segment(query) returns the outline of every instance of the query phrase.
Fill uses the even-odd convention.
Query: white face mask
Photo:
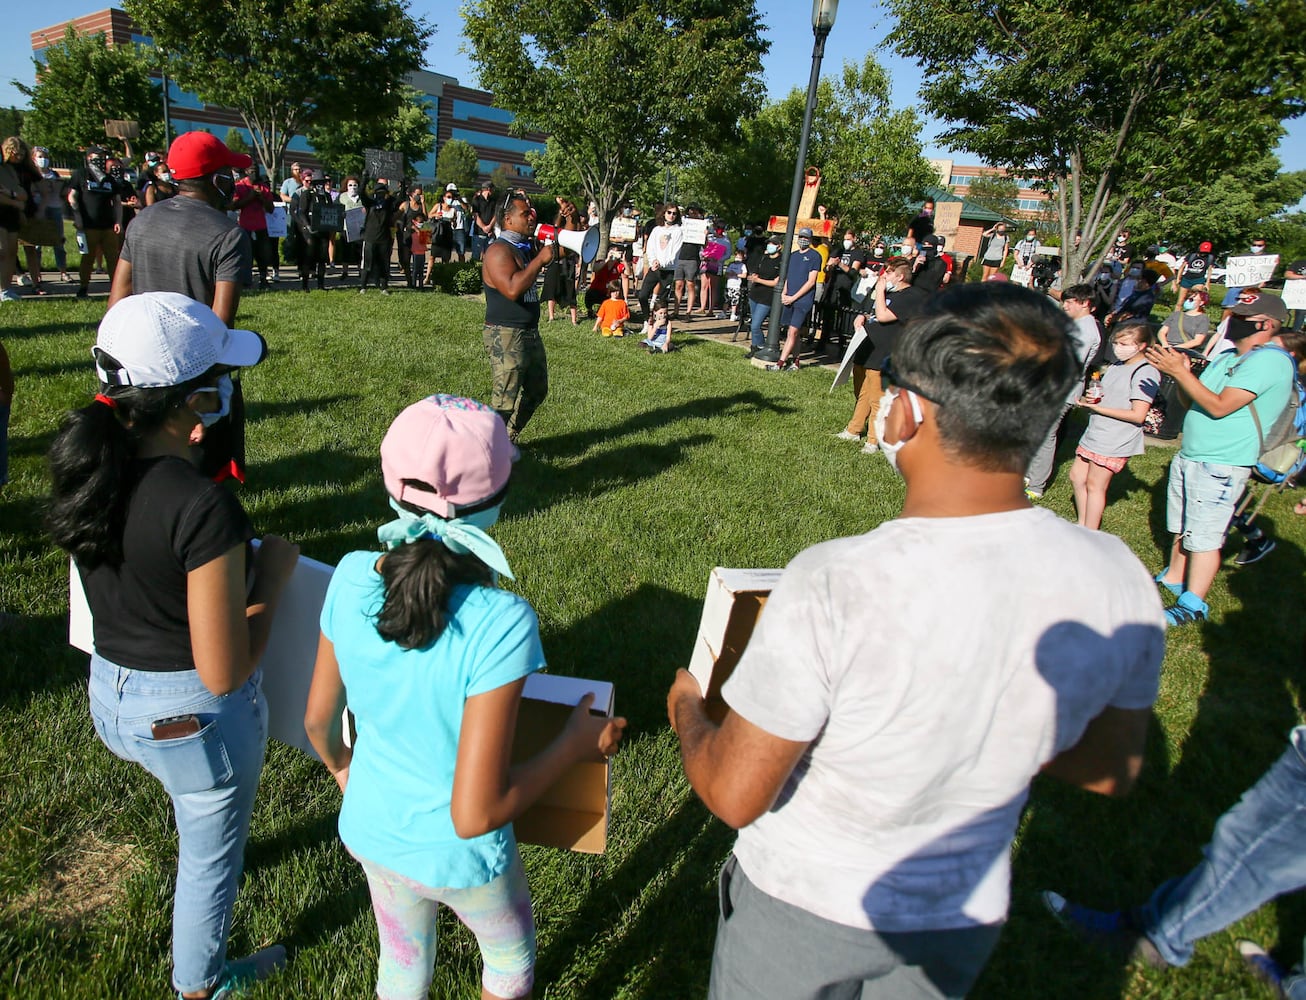
[[[1140,353],[1141,347],[1135,343],[1124,344],[1122,343],[1113,343],[1113,350],[1117,360],[1123,363],[1132,359]]]
[[[874,250],[874,256],[878,258],[883,257],[884,253],[884,247],[876,247]]]
[[[888,413],[890,408],[903,390],[892,391],[886,390],[882,396],[875,420],[875,431],[880,450],[895,472],[900,473],[897,460],[897,454],[906,442],[902,441],[890,443],[886,441],[884,436]],[[914,418],[919,425],[924,418],[915,394],[908,390],[906,393],[910,401]]]
[[[843,242],[843,246],[845,250],[851,250],[854,244],[854,241],[850,239],[845,239]]]
[[[1260,254],[1265,252],[1266,247],[1263,245],[1252,245],[1250,248],[1250,252],[1253,254]]]
[[[216,387],[197,390],[198,393],[204,393],[217,392],[220,403],[218,411],[204,412],[196,414],[206,428],[210,427],[229,414],[231,400],[234,389],[230,375],[224,374],[219,379]]]

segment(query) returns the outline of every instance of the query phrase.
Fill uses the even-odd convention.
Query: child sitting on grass
[[[321,616],[322,632],[305,720],[306,732],[344,794],[338,833],[366,874],[379,931],[380,951],[376,997],[427,997],[433,977],[439,905],[446,905],[475,935],[483,963],[481,996],[513,999],[531,996],[535,961],[535,934],[529,890],[513,832],[513,822],[574,763],[615,754],[626,720],[591,716],[592,693],[581,699],[562,732],[529,760],[513,760],[515,723],[527,675],[545,667],[536,613],[524,599],[495,585],[499,576],[512,577],[505,555],[485,530],[495,524],[510,478],[514,450],[500,415],[474,400],[436,394],[406,408],[391,425],[380,447],[383,480],[396,518],[377,529],[386,552],[356,551],[344,556],[331,579]],[[352,749],[344,744],[341,719],[346,703],[355,716],[358,737]]]
[[[641,344],[647,347],[650,353],[668,353],[671,348],[672,327],[668,315],[668,309],[663,305],[659,305],[653,312],[651,317],[645,322],[642,332],[643,338]]]
[[[1081,396],[1076,405],[1090,407],[1092,411],[1087,428],[1078,446],[1070,475],[1079,524],[1094,530],[1100,527],[1108,486],[1113,476],[1124,468],[1129,457],[1144,452],[1142,424],[1156,396],[1160,381],[1159,371],[1144,360],[1144,351],[1153,338],[1147,320],[1124,320],[1118,324],[1110,339],[1116,361],[1107,367],[1101,379],[1102,397],[1094,403]]]
[[[597,332],[601,330],[603,337],[624,337],[624,324],[630,317],[630,312],[623,295],[621,285],[617,279],[607,283],[608,298],[601,304],[593,329]]]

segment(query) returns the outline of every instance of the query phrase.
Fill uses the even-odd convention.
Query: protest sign
[[[1306,310],[1306,279],[1298,279],[1296,280],[1285,280],[1282,295],[1285,306],[1289,309]]]
[[[267,228],[267,233],[270,238],[284,238],[287,234],[287,216],[286,209],[279,204],[270,212],[265,213]]]
[[[402,153],[370,148],[365,148],[364,152],[365,162],[365,172],[371,179],[384,178],[395,184],[403,178],[404,172]]]
[[[362,239],[362,231],[365,220],[365,210],[362,206],[347,209],[344,214],[344,231],[347,242],[356,242]]]
[[[1276,253],[1255,255],[1231,256],[1227,259],[1224,283],[1227,287],[1242,287],[1261,284],[1270,279],[1278,265],[1279,257]]]
[[[703,219],[696,219],[684,218],[682,222],[683,243],[701,245],[705,243],[707,238],[707,221]]]
[[[635,219],[619,217],[612,220],[610,228],[610,240],[622,242],[633,242],[637,237],[637,228]]]
[[[851,372],[854,355],[868,336],[865,326],[855,328],[855,332],[849,342],[829,391],[847,382]]]
[[[337,203],[322,204],[318,209],[316,232],[322,233],[333,233],[338,232],[344,227],[344,220],[345,208]]]

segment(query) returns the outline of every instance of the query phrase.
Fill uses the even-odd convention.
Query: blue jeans
[[[751,318],[751,346],[755,351],[763,349],[766,345],[767,337],[766,324],[773,305],[769,302],[761,303],[750,300]]]
[[[477,228],[472,235],[472,256],[473,260],[477,261],[481,260],[493,237],[485,235]]]
[[[1161,885],[1142,909],[1143,930],[1168,963],[1181,967],[1189,962],[1196,941],[1222,929],[1280,895],[1306,887],[1306,735],[1306,725],[1292,730],[1289,748],[1243,797],[1218,820],[1210,843],[1204,849],[1205,860],[1187,874]],[[1306,975],[1290,976],[1284,984],[1290,998],[1306,998]]]
[[[95,655],[91,660],[89,691],[91,716],[100,739],[117,757],[138,763],[162,783],[173,804],[179,837],[178,868],[173,911],[173,986],[180,992],[200,992],[216,984],[224,968],[237,886],[243,867],[243,855],[267,739],[267,716],[258,671],[239,691],[219,697],[205,689],[196,671],[156,672],[127,669]],[[202,727],[197,734],[166,740],[152,739],[151,721],[190,714],[196,715]]]

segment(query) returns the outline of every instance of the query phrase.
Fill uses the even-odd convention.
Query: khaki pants
[[[103,250],[106,273],[111,281],[118,262],[119,252],[119,236],[111,229],[83,230],[87,251],[82,257],[79,269],[79,288],[85,291],[89,286],[94,261],[99,251]]]
[[[856,399],[854,413],[847,427],[847,432],[860,435],[865,429],[867,444],[876,442],[874,424],[883,392],[880,371],[854,364],[852,370],[852,378]]]

